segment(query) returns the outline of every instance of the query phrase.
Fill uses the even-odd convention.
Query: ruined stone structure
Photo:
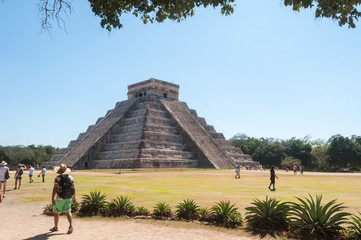
[[[124,168],[231,168],[237,165],[256,168],[260,167],[259,163],[253,161],[249,155],[243,154],[239,148],[235,148],[222,134],[215,131],[214,127],[207,124],[204,118],[198,117],[196,111],[189,109],[186,103],[178,101],[179,91],[179,85],[158,80],[152,79],[128,86],[128,100],[117,103],[114,109],[108,111],[104,117],[98,119],[95,125],[89,126],[86,132],[79,134],[78,138],[70,142],[67,148],[61,149],[59,154],[52,157],[47,166],[51,167],[64,163],[76,169]]]

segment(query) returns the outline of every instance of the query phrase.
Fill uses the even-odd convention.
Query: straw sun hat
[[[8,164],[4,161],[2,161],[0,165],[3,166],[7,165]]]
[[[71,169],[67,168],[66,164],[62,164],[59,166],[55,166],[54,168],[54,172],[58,173],[59,174],[69,174],[71,171]]]

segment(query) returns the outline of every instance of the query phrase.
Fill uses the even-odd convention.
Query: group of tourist
[[[29,172],[29,183],[33,183],[34,182],[33,177],[35,170],[31,165],[27,168],[24,164],[19,163],[17,166],[14,176],[15,181],[15,185],[14,190],[19,189],[20,189],[24,172],[26,170],[30,171]],[[8,164],[4,161],[3,160],[0,164],[0,203],[3,203],[2,202],[5,197],[6,190],[6,186],[7,182],[10,177],[10,171],[8,167],[6,165]],[[44,166],[38,176],[38,177],[42,176],[42,182],[45,182],[46,169]],[[1,193],[1,189],[2,191],[2,196]]]
[[[24,171],[27,170],[29,171],[29,183],[33,183],[34,182],[33,177],[35,170],[31,165],[27,168],[24,164],[19,163],[16,170],[14,175],[15,181],[15,185],[14,190],[19,189],[20,189],[21,185],[21,183]],[[43,166],[38,176],[38,177],[42,176],[42,182],[45,182],[46,168]]]

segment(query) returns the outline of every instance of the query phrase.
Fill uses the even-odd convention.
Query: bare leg
[[[3,183],[3,197],[5,197],[6,187],[6,183]],[[0,194],[1,196],[1,192],[0,190]]]
[[[21,180],[22,180],[20,177],[19,181],[19,185],[18,189],[20,189],[21,184]]]
[[[71,212],[65,212],[66,215],[69,223],[69,226],[67,234],[71,234],[73,231],[72,220],[72,216]]]
[[[17,186],[18,178],[15,178],[15,188],[13,189],[17,189]]]
[[[59,215],[59,214],[54,212],[54,228],[57,229],[58,229]]]

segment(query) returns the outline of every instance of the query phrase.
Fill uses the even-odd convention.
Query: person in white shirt
[[[30,165],[29,168],[29,183],[32,183],[33,182],[33,178],[32,178],[34,174],[35,169]]]
[[[42,182],[45,182],[45,177],[46,171],[47,171],[45,167],[43,166],[41,171],[42,177]]]
[[[10,177],[9,168],[6,167],[7,163],[4,161],[2,161],[0,165],[0,203],[1,203],[3,198],[5,198],[5,194],[6,188],[7,179]],[[3,185],[3,196],[1,196],[1,191]]]

